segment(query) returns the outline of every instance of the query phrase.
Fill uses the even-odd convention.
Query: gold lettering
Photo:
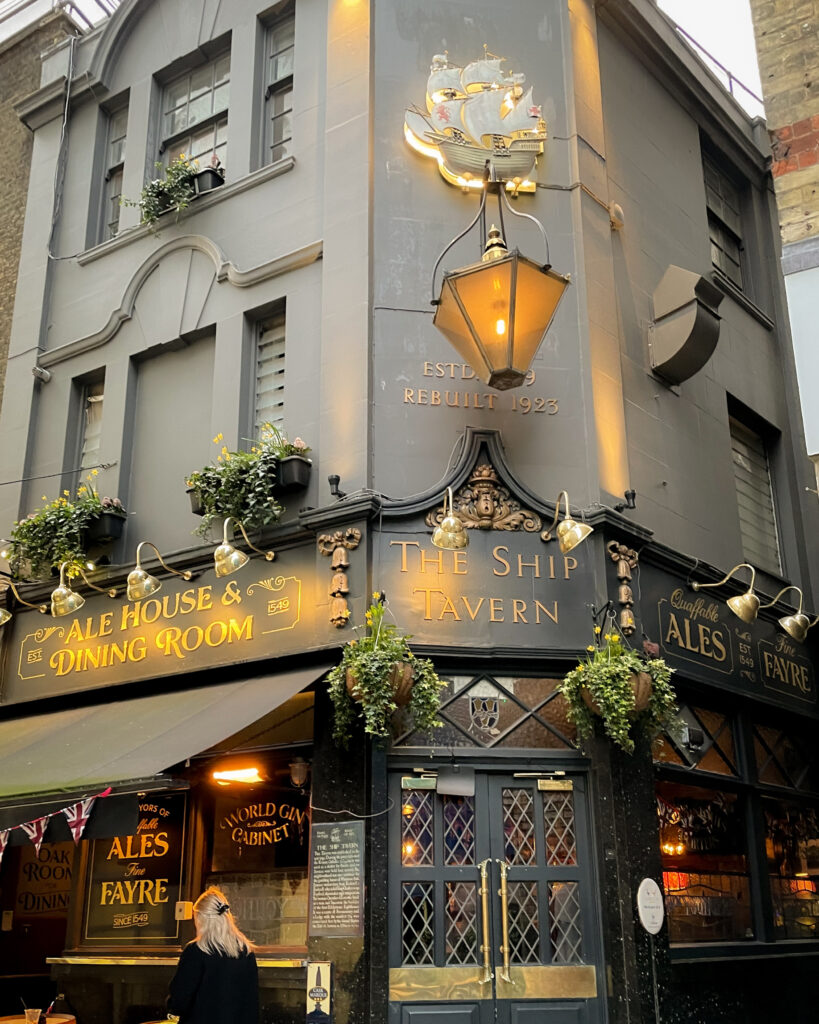
[[[449,407],[459,407],[460,401],[460,393],[456,391],[455,392],[445,391],[445,404]]]
[[[414,404],[414,388],[404,388],[404,396],[403,400],[405,404]]]
[[[517,555],[518,565],[518,569],[517,573],[518,577],[523,577],[523,567],[529,567],[534,568],[533,578],[540,578],[540,564],[539,555],[535,555],[534,562],[525,562],[522,555]]]
[[[527,619],[525,618],[526,604],[525,600],[513,599],[513,622],[517,623],[518,621],[522,621],[523,623],[527,623]]]
[[[212,589],[211,585],[207,585],[200,588],[198,593],[197,610],[211,610],[213,606],[212,599]]]
[[[485,597],[480,597],[476,606],[473,611],[468,597],[462,595],[461,599],[472,621],[474,621],[485,600]]]
[[[670,614],[668,628],[663,642],[667,644],[670,640],[674,640],[680,647],[684,647],[682,636],[675,615]]]
[[[564,565],[564,579],[568,580],[570,577],[570,572],[577,568],[578,564],[577,560],[573,557],[568,555],[563,557]]]
[[[552,621],[557,625],[558,623],[558,602],[556,599],[553,603],[553,608],[550,612],[549,608],[536,599],[535,601],[536,619],[536,623],[540,624],[541,620],[540,615],[541,611]]]
[[[468,573],[466,562],[467,553],[462,550],[453,551],[453,575],[465,575]]]
[[[421,573],[426,574],[426,567],[428,563],[434,565],[439,575],[443,573],[443,550],[437,550],[434,556],[429,556],[423,551],[420,552],[420,569]]]
[[[426,621],[432,621],[431,606],[431,595],[435,593],[439,594],[443,594],[443,590],[440,588],[413,588],[413,594],[420,593],[425,594],[424,617]]]
[[[433,376],[432,362],[428,361],[424,361],[423,366],[422,374],[425,376]]]
[[[505,576],[509,574],[510,570],[510,563],[499,553],[501,552],[508,553],[509,550],[507,546],[499,545],[492,550],[493,558],[505,567],[505,571],[498,571],[497,569],[493,569],[493,574],[497,576]]]
[[[428,405],[428,390],[419,388],[417,392],[417,405]]]
[[[438,390],[430,390],[430,405],[435,406],[440,406],[441,402],[441,392]]]
[[[113,612],[108,611],[100,614],[100,622],[99,635],[100,637],[110,635],[112,631]]]
[[[390,546],[396,545],[401,547],[401,567],[400,571],[405,574],[408,570],[407,563],[407,549],[410,545],[420,549],[420,543],[415,541],[390,541]]]
[[[440,622],[443,618],[445,614],[452,614],[455,621],[461,621],[461,618],[450,598],[444,595],[444,606],[438,617]]]
[[[490,622],[501,622],[505,621],[503,616],[502,599],[500,598],[490,598]],[[500,615],[500,617],[496,617],[496,613]]]

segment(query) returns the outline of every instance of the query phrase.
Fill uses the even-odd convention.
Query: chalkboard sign
[[[121,942],[134,945],[165,940],[178,941],[179,923],[175,919],[175,904],[180,898],[184,842],[185,810],[185,794],[160,795],[148,794],[140,799],[136,834],[94,841],[86,918],[85,939],[90,941]]]
[[[315,936],[363,936],[364,876],[364,822],[356,822],[313,824],[311,834],[309,933]]]

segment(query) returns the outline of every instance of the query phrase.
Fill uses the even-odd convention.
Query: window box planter
[[[102,512],[88,524],[84,531],[85,538],[89,546],[98,546],[112,543],[121,537],[125,522],[125,517],[119,514],[110,512]]]
[[[219,187],[224,184],[224,176],[222,172],[215,168],[206,168],[194,174],[194,187],[196,195],[200,195]]]
[[[302,456],[292,455],[278,460],[278,474],[275,489],[276,494],[306,488],[309,483],[312,467],[312,461]]]
[[[204,508],[200,492],[196,487],[188,487],[186,493],[188,494],[191,506],[191,513],[197,516],[202,516],[204,513]]]

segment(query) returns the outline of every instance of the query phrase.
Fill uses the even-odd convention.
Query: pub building
[[[817,773],[817,501],[804,445],[780,271],[766,132],[721,86],[651,0],[516,0],[512,3],[331,0],[123,0],[109,17],[43,54],[41,88],[14,103],[34,146],[0,426],[0,530],[86,481],[127,508],[121,536],[96,547],[88,580],[21,582],[4,593],[0,719],[0,1017],[51,1003],[81,1024],[144,1024],[164,1018],[164,995],[182,947],[193,937],[192,903],[207,884],[219,885],[258,952],[263,1023],[292,1024],[331,1013],[336,1024],[428,1024],[808,1021],[819,946],[819,777]],[[348,750],[336,747],[326,677],[378,592],[418,655],[431,657],[443,682],[438,726],[422,736],[400,709],[386,745],[357,732]],[[681,710],[678,727],[624,755],[601,732],[579,745],[557,685],[594,642],[595,626],[668,661]],[[280,521],[258,533],[198,537],[185,484],[195,470],[253,445],[266,421],[311,446],[306,475],[282,491]],[[142,186],[180,153],[214,172],[183,210],[140,224]],[[648,931],[638,890],[646,878],[660,885],[664,915]],[[162,587],[129,599],[124,586],[137,561]],[[487,266],[517,303],[469,282]],[[462,547],[431,542],[452,519]],[[473,343],[484,319],[504,345]],[[554,299],[539,329],[528,318]]]

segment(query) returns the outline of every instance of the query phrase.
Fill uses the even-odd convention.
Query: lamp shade
[[[500,391],[521,386],[569,282],[568,278],[512,250],[499,258],[495,257],[445,274],[433,322],[484,383]]]

